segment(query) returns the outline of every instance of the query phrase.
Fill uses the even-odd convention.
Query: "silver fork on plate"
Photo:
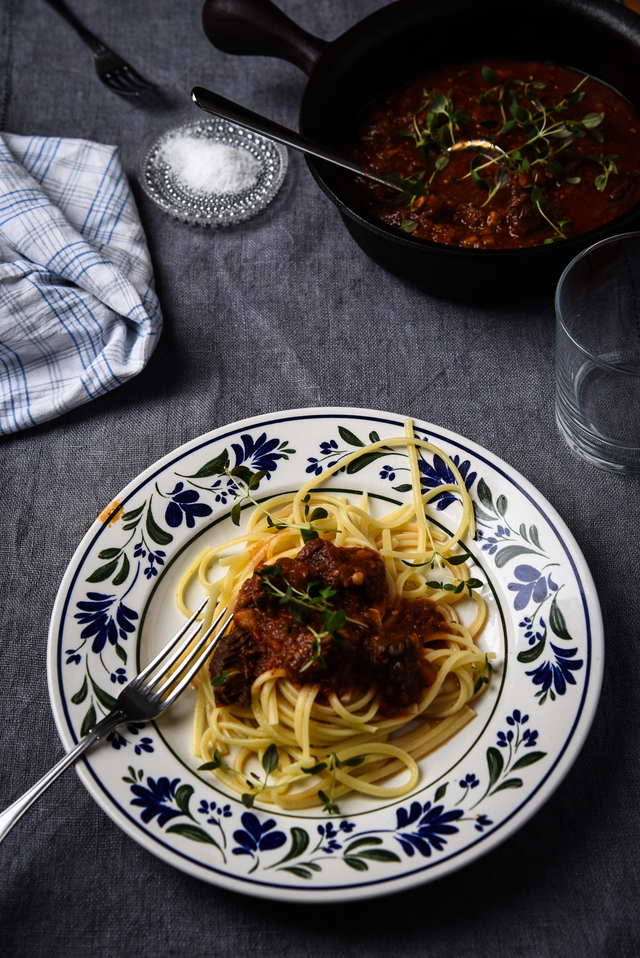
[[[75,763],[80,756],[97,741],[124,723],[131,721],[148,721],[156,718],[170,706],[188,685],[211,653],[212,649],[231,621],[233,614],[223,609],[210,626],[197,640],[193,648],[189,648],[201,629],[200,623],[189,632],[209,600],[205,600],[185,624],[163,649],[121,692],[112,711],[93,727],[83,739],[37,783],[19,799],[0,813],[0,842],[21,816],[67,767]],[[208,641],[217,628],[217,633],[212,642]],[[180,663],[180,657],[186,652],[186,658]]]
[[[100,80],[118,94],[127,97],[136,97],[148,91],[155,89],[155,84],[150,83],[135,70],[119,55],[112,50],[84,26],[62,0],[47,0],[50,6],[54,8],[73,28],[90,49],[97,74]]]

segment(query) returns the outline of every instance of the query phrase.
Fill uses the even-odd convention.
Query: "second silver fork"
[[[145,79],[118,54],[105,44],[82,24],[63,0],[47,0],[50,6],[56,10],[72,27],[90,49],[94,62],[97,75],[101,81],[119,95],[127,97],[138,97],[144,93],[155,89],[155,85]]]

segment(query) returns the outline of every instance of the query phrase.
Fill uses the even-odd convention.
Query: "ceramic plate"
[[[478,537],[465,543],[474,559],[472,574],[482,580],[490,615],[479,644],[496,655],[490,689],[477,703],[477,717],[449,742],[421,761],[421,779],[414,793],[395,802],[353,797],[340,800],[340,814],[329,817],[319,809],[291,814],[256,805],[250,810],[199,767],[189,748],[193,695],[189,690],[158,723],[130,723],[95,747],[77,769],[84,783],[108,815],[146,849],[189,874],[233,890],[267,898],[304,901],[349,900],[400,890],[441,876],[470,862],[508,837],[542,805],[564,777],[582,746],[597,704],[603,668],[603,634],[600,610],[592,579],[576,543],[556,512],[524,478],[483,448],[439,427],[415,420],[416,435],[440,446],[456,463],[475,503]],[[259,487],[260,498],[292,490],[364,444],[404,433],[401,416],[366,410],[327,408],[284,412],[235,423],[189,442],[144,472],[113,501],[87,533],[67,570],[56,601],[49,635],[48,672],[52,707],[63,743],[68,749],[107,711],[121,688],[182,623],[174,605],[175,583],[185,568],[206,545],[232,537],[230,512],[234,499],[228,480],[215,474],[215,460],[227,453],[231,464],[267,472]],[[409,475],[406,451],[399,447],[363,459],[328,480],[327,486],[355,497],[365,489],[381,513],[406,498]],[[425,491],[451,481],[442,459],[425,454],[419,466]],[[460,503],[445,492],[434,501],[433,517],[446,528],[455,528]]]

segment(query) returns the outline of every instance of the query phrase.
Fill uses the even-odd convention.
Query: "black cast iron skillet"
[[[268,0],[205,0],[202,24],[212,44],[229,53],[277,56],[293,63],[309,75],[300,110],[300,132],[313,139],[342,151],[365,108],[386,91],[432,67],[498,56],[545,61],[571,66],[613,86],[640,110],[640,16],[609,0],[532,0],[517,4],[510,0],[399,0],[366,17],[330,43],[305,32]],[[577,237],[546,246],[509,250],[480,250],[452,247],[400,234],[357,206],[350,193],[350,176],[316,159],[306,159],[313,177],[338,208],[351,235],[372,259],[390,271],[441,296],[477,302],[532,296],[552,288],[567,263],[580,251],[603,238],[640,226],[640,204],[603,226]]]

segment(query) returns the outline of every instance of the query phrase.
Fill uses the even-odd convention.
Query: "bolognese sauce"
[[[562,241],[604,224],[640,202],[640,114],[613,88],[567,67],[533,61],[517,62],[502,57],[428,72],[376,102],[362,122],[348,151],[352,157],[378,174],[391,177],[403,190],[401,194],[359,177],[354,185],[357,201],[380,220],[410,235],[448,245],[483,249],[528,247]],[[494,146],[451,151],[452,145],[480,139]]]
[[[433,682],[437,673],[421,654],[425,646],[439,641],[446,624],[432,601],[427,598],[410,599],[390,598],[383,559],[370,548],[339,547],[318,538],[307,543],[294,558],[285,557],[256,571],[242,586],[234,610],[234,629],[220,640],[210,663],[211,678],[216,682],[216,700],[221,706],[235,703],[250,705],[253,680],[268,670],[281,669],[293,684],[314,683],[325,697],[332,692],[343,693],[350,688],[365,688],[374,682],[381,707],[389,714],[418,702],[425,687]],[[343,612],[340,628],[329,631],[323,612]]]

